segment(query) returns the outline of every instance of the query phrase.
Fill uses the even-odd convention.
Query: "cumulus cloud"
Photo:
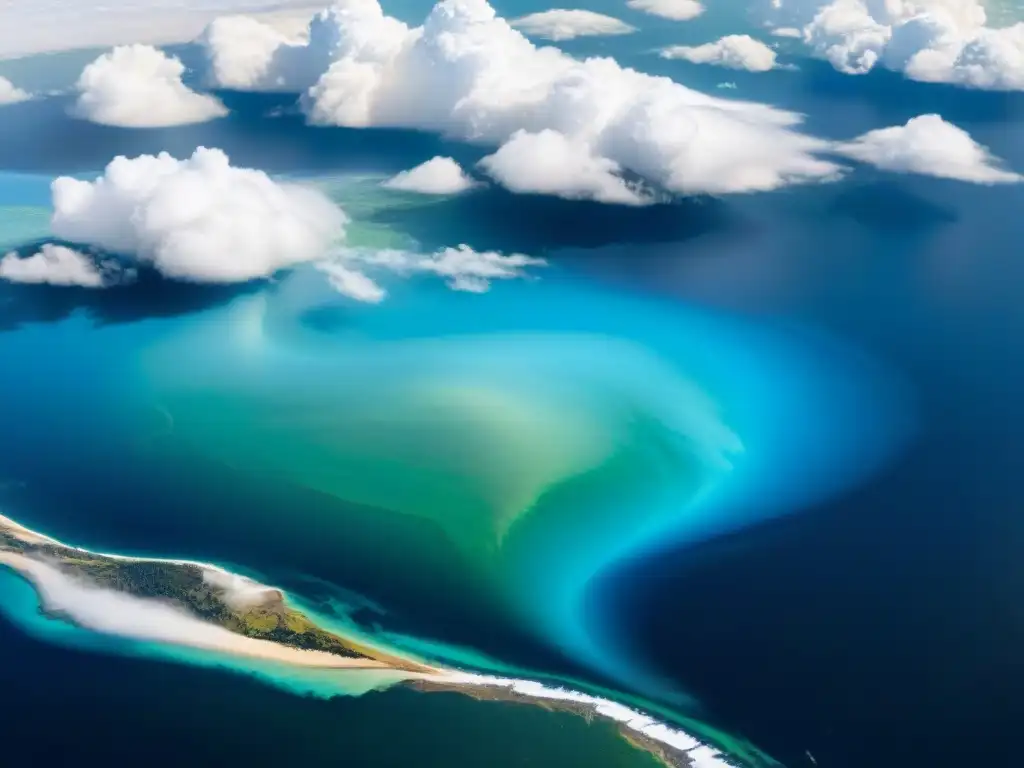
[[[791,27],[777,27],[769,30],[769,34],[776,37],[800,39],[802,36],[801,30]]]
[[[480,161],[480,166],[497,181],[513,192],[548,194],[573,199],[592,199],[600,202],[633,205],[641,205],[648,202],[638,190],[628,184],[621,176],[621,168],[615,161],[594,154],[586,144],[572,141],[558,131],[546,129],[537,133],[517,132],[493,154]]]
[[[545,260],[521,254],[506,254],[490,251],[476,251],[465,244],[427,254],[401,250],[342,249],[331,259],[316,266],[326,274],[331,284],[338,292],[360,301],[376,303],[386,297],[386,291],[364,272],[368,271],[392,273],[400,275],[431,274],[445,279],[447,285],[453,290],[476,293],[488,292],[492,281],[524,278],[529,276],[528,268],[546,266]]]
[[[22,102],[30,99],[31,95],[25,91],[18,88],[6,78],[0,76],[0,106]]]
[[[713,65],[756,72],[768,71],[775,67],[776,59],[775,51],[763,43],[747,35],[728,35],[714,42],[696,46],[670,46],[659,52],[662,57],[672,59],[682,59],[693,63]]]
[[[79,95],[72,109],[72,114],[97,123],[123,127],[161,127],[203,122],[228,114],[224,105],[214,97],[194,92],[181,81],[186,68],[180,61],[150,46],[132,45],[114,48],[85,67],[76,85]]]
[[[466,174],[456,161],[448,157],[437,156],[414,168],[400,173],[383,183],[387,188],[424,194],[443,195],[458,194],[476,186],[476,182]]]
[[[227,16],[216,19],[207,26],[200,39],[208,64],[207,80],[210,85],[227,89],[292,92],[297,93],[310,87],[330,62],[331,48],[330,41],[316,36],[315,31],[328,29],[323,22],[325,14],[320,14],[310,23],[314,35],[289,36],[269,24],[244,16]]]
[[[410,30],[404,23],[385,15],[375,0],[346,0],[313,16],[305,35],[291,37],[266,23],[244,16],[221,17],[212,22],[200,38],[209,66],[207,78],[211,85],[228,89],[301,93],[315,85],[334,60],[351,56],[379,60],[393,56],[407,40]]]
[[[968,133],[933,114],[920,116],[910,120],[903,126],[897,126],[871,131],[850,142],[837,145],[836,150],[844,155],[886,170],[921,174],[983,184],[1012,183],[1023,181],[1024,177],[1001,167],[1001,161],[972,139]]]
[[[554,9],[528,15],[512,21],[511,25],[530,35],[556,41],[566,40],[584,36],[620,35],[635,32],[636,28],[616,18],[602,14],[580,9]]]
[[[774,0],[772,14],[788,25],[799,27],[803,39],[815,53],[831,62],[836,69],[851,74],[863,74],[880,65],[902,73],[915,80],[950,83],[968,87],[1002,90],[1024,90],[1024,23],[1003,27],[989,27],[985,7],[977,0]]]
[[[276,182],[260,171],[234,167],[221,150],[200,148],[189,158],[181,161],[167,154],[115,158],[94,182],[61,176],[52,183],[53,208],[52,231],[61,239],[124,256],[172,278],[200,282],[234,282],[269,276],[280,269],[321,258],[332,244],[342,237],[346,215],[321,193],[300,186]]]
[[[573,172],[586,171],[592,196],[601,198],[614,186],[617,170],[675,194],[763,191],[787,185],[834,178],[839,168],[818,156],[828,144],[796,131],[801,116],[768,106],[707,96],[667,79],[624,68],[608,57],[577,60],[552,47],[537,47],[495,13],[485,0],[445,0],[434,7],[422,27],[411,28],[384,15],[376,0],[343,0],[313,22],[303,56],[327,58],[332,62],[306,92],[301,103],[309,121],[320,125],[404,127],[438,132],[465,140],[498,146],[515,141],[508,154],[531,141],[570,148]],[[535,191],[552,188],[549,179],[539,178],[531,183],[492,158],[489,170],[501,181]],[[247,88],[277,82],[277,51],[258,70],[259,78],[247,80]],[[217,47],[213,34],[206,38],[212,61],[235,60],[237,52]],[[582,189],[575,183],[551,193],[579,197]],[[538,174],[549,175],[534,162]]]
[[[683,21],[695,18],[703,13],[706,8],[697,0],[627,0],[627,6],[635,10],[656,16],[672,20]]]
[[[22,258],[15,253],[9,253],[0,260],[0,278],[9,282],[24,283],[47,284],[61,286],[77,286],[89,288],[102,288],[107,283],[102,272],[88,256],[67,247],[51,244],[44,244],[38,253]]]

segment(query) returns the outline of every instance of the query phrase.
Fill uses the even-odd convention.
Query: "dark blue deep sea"
[[[881,371],[899,392],[902,442],[867,476],[779,515],[701,540],[667,534],[599,576],[592,610],[618,650],[700,701],[704,718],[794,768],[1010,768],[1021,765],[1020,727],[1024,720],[1024,321],[1024,188],[985,187],[858,168],[840,183],[723,200],[691,200],[634,210],[507,193],[493,188],[424,207],[382,208],[369,219],[431,248],[457,244],[542,255],[572,280],[633,299],[694,309],[786,335],[828,338]],[[314,593],[311,574],[386,606],[392,629],[475,649],[509,664],[615,689],[622,686],[504,619],[462,581],[461,565],[440,548],[421,555],[434,592],[464,597],[425,603],[402,548],[370,549],[394,533],[375,529],[372,511],[346,511],[364,522],[346,558],[322,542],[295,539],[274,526],[240,531],[222,511],[245,509],[256,518],[293,503],[297,520],[338,502],[311,492],[298,500],[281,484],[231,484],[231,469],[141,447],[94,392],[118,392],[110,380],[138,341],[166,333],[154,319],[186,318],[264,288],[183,287],[151,279],[122,294],[0,285],[0,344],[10,355],[29,328],[21,353],[36,361],[23,369],[0,361],[0,511],[71,542],[110,551],[193,557],[252,569],[287,587]],[[99,763],[396,766],[648,766],[654,759],[629,749],[609,725],[531,708],[401,690],[328,700],[296,696],[234,672],[98,654],[43,643],[0,617],[0,741],[9,765],[89,765]],[[223,147],[235,164],[290,175],[391,174],[442,153],[470,165],[484,150],[409,131],[309,129],[296,114],[265,118],[292,99],[224,93],[231,117],[205,125],[150,132],[107,128],[69,119],[59,96],[6,108],[0,120],[0,206],[46,206],[50,176],[99,170],[113,155],[167,151],[181,157],[200,145]],[[797,71],[727,74],[659,59],[643,51],[687,38],[662,25],[632,39],[567,43],[570,53],[612,53],[622,64],[668,75],[708,92],[723,78],[737,82],[736,95],[806,113],[810,133],[844,139],[932,111],[957,124],[1018,172],[1024,172],[1024,96],[912,83],[883,70],[855,79],[803,58]],[[122,335],[107,349],[81,348],[66,324],[85,317]],[[0,74],[46,77],[26,62],[5,62]],[[703,32],[727,23],[712,14]]]

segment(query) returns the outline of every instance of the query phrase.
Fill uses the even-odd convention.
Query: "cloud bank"
[[[42,52],[74,49],[101,49],[121,44],[142,42],[157,45],[192,41],[212,19],[224,13],[257,13],[274,25],[290,26],[296,18],[306,21],[312,13],[306,9],[317,4],[306,0],[203,0],[199,2],[183,2],[179,0],[105,0],[101,3],[88,3],[77,0],[6,0],[3,4],[3,22],[0,26],[0,58],[12,58]]]
[[[212,96],[197,93],[183,84],[182,79],[185,69],[180,61],[150,46],[132,45],[114,48],[85,67],[76,85],[79,95],[71,110],[72,115],[100,124],[133,128],[173,126],[203,122],[226,115],[228,111],[221,102]]]
[[[59,286],[76,286],[90,288],[102,288],[107,284],[104,276],[93,260],[78,251],[62,246],[51,244],[44,244],[38,253],[23,258],[12,252],[0,259],[0,279],[18,283],[48,284]]]
[[[167,277],[196,282],[232,283],[269,276],[278,270],[322,257],[331,245],[342,238],[346,215],[321,193],[300,186],[276,182],[260,171],[233,167],[221,150],[199,148],[190,158],[181,161],[167,154],[115,158],[94,182],[61,176],[52,183],[53,213],[51,227],[56,237],[118,255],[151,267]]]
[[[468,141],[499,146],[515,141],[506,156],[530,141],[552,147],[560,140],[580,177],[566,186],[565,195],[603,197],[608,183],[594,184],[591,178],[597,166],[603,179],[620,172],[676,194],[751,192],[834,178],[839,169],[831,162],[816,156],[827,144],[797,131],[800,115],[762,105],[707,96],[667,79],[624,68],[608,57],[579,61],[554,48],[535,46],[505,21],[483,0],[445,0],[435,6],[422,26],[413,28],[384,15],[376,0],[344,0],[313,20],[306,45],[282,44],[268,54],[254,55],[254,46],[211,32],[204,37],[213,77],[228,85],[223,73],[230,71],[234,87],[277,88],[283,80],[298,88],[311,79],[310,61],[331,61],[305,92],[301,103],[309,121],[319,125],[404,127],[437,132]],[[552,186],[542,177],[528,183],[495,160],[488,164],[498,181],[538,191]]]
[[[0,76],[0,106],[13,104],[25,101],[31,98],[30,94],[16,87],[6,78]]]
[[[385,187],[396,190],[435,195],[451,195],[460,193],[476,186],[476,182],[466,174],[456,161],[448,157],[437,156],[412,169],[402,172],[382,183]]]
[[[706,8],[697,0],[627,0],[627,7],[645,13],[667,19],[679,21],[691,20],[702,14]]]
[[[747,35],[728,35],[714,42],[696,46],[672,46],[664,49],[659,53],[663,58],[684,60],[698,64],[707,64],[754,72],[763,72],[773,69],[777,60],[775,51],[763,43]]]
[[[568,40],[584,36],[600,36],[628,34],[636,31],[636,28],[616,18],[602,14],[580,9],[554,9],[537,13],[521,17],[510,22],[512,26],[530,35],[556,41]]]
[[[1014,183],[1024,180],[1023,176],[1001,168],[1002,162],[970,137],[968,133],[944,120],[939,115],[931,114],[913,118],[904,125],[871,131],[850,142],[837,145],[836,150],[842,154],[885,170],[914,173],[983,184]]]
[[[446,248],[427,254],[398,250],[345,249],[336,254],[335,258],[318,264],[318,268],[326,274],[332,286],[340,293],[359,301],[376,303],[386,298],[386,291],[364,272],[381,271],[401,275],[430,274],[443,278],[451,289],[464,292],[481,293],[488,291],[492,281],[527,278],[529,268],[546,266],[545,260],[521,254],[504,254],[490,251],[478,252],[464,245],[453,248]]]
[[[799,27],[804,41],[817,55],[830,61],[836,69],[851,74],[863,74],[880,65],[899,72],[914,80],[949,83],[969,87],[999,90],[1024,90],[1024,23],[998,28],[988,27],[986,11],[978,0],[773,0],[771,15],[786,27]]]

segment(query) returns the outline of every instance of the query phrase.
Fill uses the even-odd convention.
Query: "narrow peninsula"
[[[598,717],[614,721],[623,737],[670,768],[729,768],[733,763],[723,753],[677,729],[611,701],[526,680],[490,676],[431,665],[392,653],[324,628],[290,604],[285,592],[212,565],[187,561],[129,557],[92,552],[63,543],[22,526],[0,514],[0,566],[9,568],[30,582],[39,594],[41,609],[50,619],[72,623],[88,630],[210,650],[253,659],[328,670],[389,670],[399,674],[397,680],[421,691],[452,692],[487,701],[527,704],[589,718]],[[772,763],[757,761],[759,767]]]

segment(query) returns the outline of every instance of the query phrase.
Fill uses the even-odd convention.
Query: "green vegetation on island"
[[[155,560],[114,558],[61,545],[43,538],[23,535],[21,531],[0,523],[0,551],[12,552],[46,562],[67,574],[78,577],[96,586],[136,597],[161,601],[181,608],[197,618],[250,638],[268,641],[298,649],[324,652],[348,658],[372,660],[395,666],[413,669],[419,666],[385,655],[321,628],[301,612],[289,606],[280,590],[246,582],[246,593],[240,596],[226,579],[237,578],[190,563]]]

